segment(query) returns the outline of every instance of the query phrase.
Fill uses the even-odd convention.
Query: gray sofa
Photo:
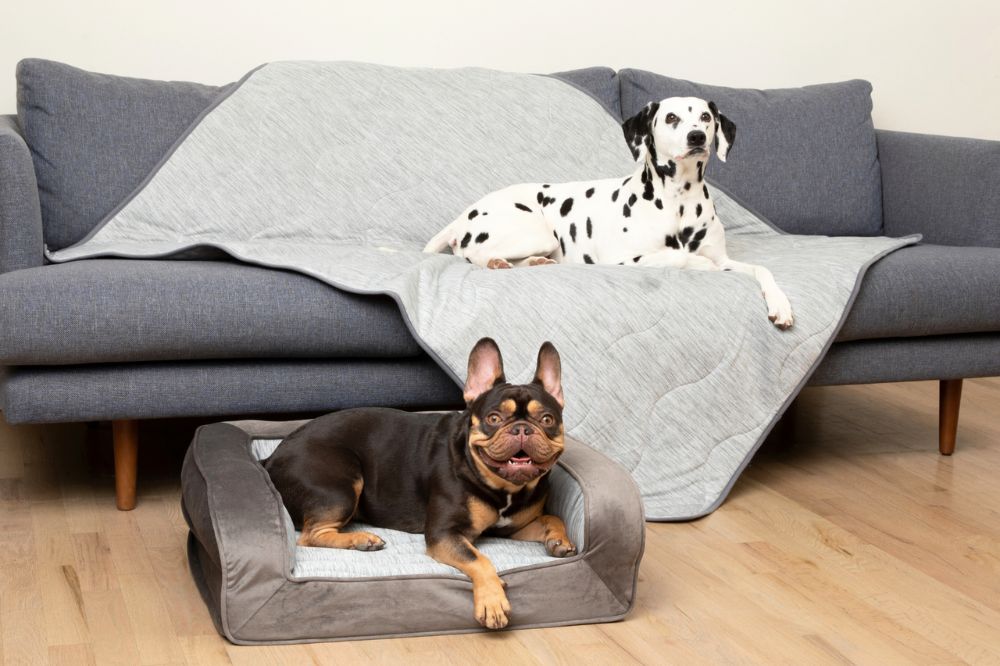
[[[170,417],[317,412],[361,405],[431,408],[460,406],[462,392],[416,345],[391,299],[345,294],[299,274],[240,264],[219,256],[199,255],[172,261],[102,259],[47,266],[42,250],[74,244],[136,187],[181,133],[223,88],[98,75],[48,61],[26,60],[18,68],[18,116],[0,116],[0,401],[6,422],[114,421],[118,507],[130,509],[135,501],[136,420]],[[1000,374],[1000,142],[909,134],[873,129],[869,85],[858,81],[782,91],[747,91],[703,86],[640,71],[593,68],[556,75],[588,91],[618,118],[632,116],[645,102],[678,93],[712,97],[740,128],[739,141],[728,163],[711,178],[782,228],[795,233],[923,235],[923,243],[892,254],[871,267],[834,344],[810,382],[821,385],[936,379],[941,381],[940,453],[953,452],[962,378]]]

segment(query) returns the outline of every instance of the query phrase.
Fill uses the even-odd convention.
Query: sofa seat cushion
[[[917,245],[900,249],[882,259],[870,268],[863,281],[856,300],[838,337],[838,341],[992,332],[1000,331],[1000,249],[927,245]]]
[[[388,297],[361,296],[331,288],[311,278],[296,273],[268,269],[227,261],[175,261],[99,259],[33,268],[0,275],[0,364],[9,365],[69,364],[171,360],[255,358],[412,357],[422,352],[407,328],[396,304]]]

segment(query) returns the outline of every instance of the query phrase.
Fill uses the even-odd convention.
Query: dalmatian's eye
[[[671,124],[678,123],[679,119],[677,115],[673,113],[668,113],[664,119],[666,123]]]
[[[703,122],[709,122],[712,120],[711,115],[707,112],[705,112],[701,114],[700,120]]]
[[[499,414],[494,412],[489,414],[486,418],[486,423],[492,426],[498,425],[502,422],[502,418]]]

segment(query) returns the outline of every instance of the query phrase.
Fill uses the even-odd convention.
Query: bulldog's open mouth
[[[520,449],[508,458],[503,460],[495,458],[484,449],[480,447],[479,452],[481,458],[487,466],[500,476],[513,482],[525,482],[548,471],[554,463],[556,459],[537,463],[526,450]]]

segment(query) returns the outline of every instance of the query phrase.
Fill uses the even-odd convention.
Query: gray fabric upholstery
[[[595,97],[616,120],[621,121],[622,117],[620,91],[620,84],[617,74],[613,69],[606,67],[591,67],[587,68],[555,73],[550,75],[568,82]]]
[[[279,495],[249,449],[252,436],[286,435],[300,423],[241,422],[205,426],[197,431],[182,469],[182,507],[192,531],[189,553],[192,573],[219,631],[231,641],[241,644],[276,643],[482,631],[473,618],[470,581],[460,574],[297,579],[291,575],[295,560]],[[645,532],[638,490],[627,472],[584,444],[570,440],[558,465],[583,497],[585,544],[578,555],[505,572],[502,577],[513,609],[510,628],[522,628],[621,620],[632,609]]]
[[[41,265],[43,261],[42,227],[37,184],[30,154],[22,137],[15,116],[0,116],[0,273]]]
[[[102,259],[39,267],[0,276],[0,364],[21,365],[247,358],[409,357],[423,353],[410,334],[395,303],[385,297],[363,297],[327,287],[324,283],[291,272],[270,270],[229,261],[164,261]],[[1000,249],[922,245],[902,249],[878,261],[869,270],[837,341],[1000,331]]]
[[[933,245],[920,245],[903,248],[885,257],[871,267],[863,280],[861,288],[837,340],[844,341],[876,338],[907,337],[1000,331],[1000,249]]]
[[[883,214],[886,235],[923,234],[924,241],[943,245],[1000,247],[1000,141],[994,141],[926,135],[878,130],[877,135],[883,190]]]
[[[0,391],[0,405],[7,423],[43,423],[122,419],[329,411],[348,407],[377,405],[412,408],[456,407],[462,405],[461,390],[429,357],[411,359],[357,360],[210,361],[181,363],[112,364],[52,367],[7,367]]]
[[[388,297],[365,297],[334,289],[301,274],[221,261],[161,261],[103,259],[43,267],[0,275],[0,364],[19,365],[246,358],[413,357],[422,351],[408,331],[396,304]]]
[[[984,333],[949,336],[938,336],[914,338],[869,340],[834,344],[810,380],[810,385],[835,385],[1000,376],[1000,333]]]
[[[715,101],[722,112],[737,125],[735,144],[726,163],[717,162],[710,167],[709,178],[783,230],[792,233],[842,235],[876,235],[882,230],[880,176],[875,134],[871,118],[871,84],[858,80],[789,89],[759,90],[718,87],[689,82],[639,70],[620,70],[622,117],[630,118],[649,102],[672,96],[692,96]]]
[[[51,250],[59,249],[80,240],[93,226],[136,187],[179,136],[223,88],[192,83],[153,81],[93,73],[55,62],[37,59],[24,59],[17,66],[18,113],[26,141],[32,153],[38,181],[45,241]]]

